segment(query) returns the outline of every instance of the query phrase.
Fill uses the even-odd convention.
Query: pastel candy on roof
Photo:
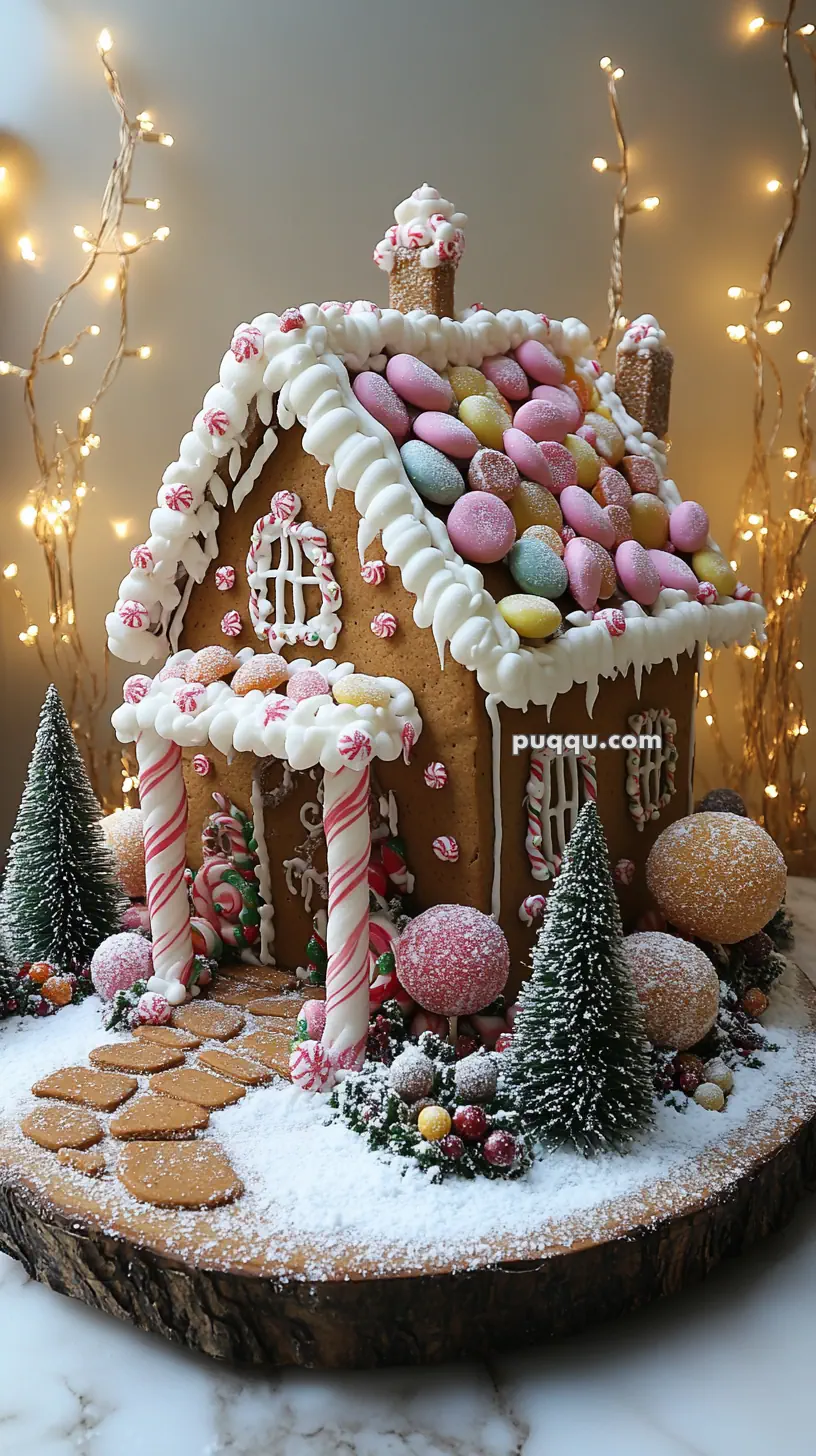
[[[575,458],[563,444],[555,442],[542,442],[538,447],[547,465],[551,479],[550,489],[557,495],[566,486],[578,484],[578,468]]]
[[[539,485],[552,489],[554,484],[550,466],[540,446],[528,435],[520,429],[514,427],[504,431],[503,445],[506,452],[523,476]]]
[[[537,340],[527,339],[515,351],[515,358],[518,363],[538,384],[551,385],[559,385],[565,379],[565,366],[551,350]]]
[[[438,411],[429,411],[418,414],[413,423],[414,433],[424,442],[445,453],[458,459],[469,460],[479,448],[480,442],[472,430],[454,416]]]
[[[396,441],[400,442],[410,433],[410,420],[408,411],[403,401],[383,376],[373,371],[364,371],[355,377],[352,387],[356,397],[367,411],[392,434]]]
[[[447,377],[456,400],[460,404],[467,398],[477,396],[487,396],[490,392],[488,379],[485,373],[470,366],[456,366],[448,371]]]
[[[454,503],[447,520],[448,534],[454,547],[466,560],[481,563],[490,563],[502,560],[515,541],[516,531],[515,521],[507,504],[497,496],[482,492],[468,492]]]
[[[661,587],[659,574],[645,549],[637,541],[631,540],[622,543],[617,549],[615,556],[616,571],[624,588],[634,601],[645,607],[653,605],[659,594]]]
[[[420,440],[409,440],[402,447],[400,453],[405,470],[411,483],[423,498],[437,505],[450,505],[464,493],[465,483],[459,470],[445,454]]]
[[[614,594],[617,589],[617,579],[614,562],[608,551],[597,541],[588,537],[578,538],[590,551],[599,565],[601,572],[601,584],[599,590],[599,597],[605,600]]]
[[[588,492],[579,486],[569,486],[561,492],[559,503],[565,519],[579,535],[586,536],[598,541],[602,546],[610,547],[614,546],[614,530],[603,510]]]
[[[631,518],[629,511],[625,506],[615,505],[610,505],[602,508],[604,516],[612,528],[614,535],[614,545],[618,546],[625,541],[633,539]]]
[[[518,468],[509,457],[498,449],[485,448],[478,451],[470,461],[468,469],[468,484],[472,490],[481,491],[495,495],[506,501],[510,499],[518,486],[520,479]]]
[[[520,636],[533,640],[539,640],[552,636],[558,629],[561,624],[561,614],[557,606],[548,599],[531,595],[527,593],[518,593],[507,596],[497,603],[498,608],[508,625],[518,632]]]
[[[658,549],[648,549],[648,556],[658,573],[662,587],[682,590],[687,592],[696,599],[699,584],[697,578],[689,565],[677,555]]]
[[[566,411],[558,407],[551,400],[531,399],[519,407],[514,416],[514,427],[529,435],[536,443],[547,440],[562,442],[569,431],[570,426]]]
[[[586,541],[576,538],[565,546],[564,561],[568,574],[570,591],[579,607],[589,611],[596,606],[601,591],[602,575],[600,566]]]
[[[688,500],[677,505],[671,514],[669,526],[671,542],[678,549],[692,553],[705,549],[710,527],[708,515],[703,507],[693,500]]]
[[[609,465],[605,465],[601,469],[597,483],[593,486],[592,495],[601,506],[615,505],[628,506],[632,499],[632,490],[620,472]]]
[[[471,430],[480,444],[493,449],[500,449],[503,442],[503,435],[507,427],[508,419],[506,412],[496,401],[486,396],[473,395],[464,399],[459,405],[459,421]]]
[[[532,525],[547,525],[554,529],[559,529],[563,523],[562,512],[558,501],[552,493],[542,486],[523,479],[511,499],[510,506],[519,534]]]
[[[397,354],[389,360],[386,367],[387,381],[402,399],[422,410],[437,410],[446,411],[452,403],[453,391],[447,380],[421,361],[408,354]]]
[[[635,493],[629,507],[633,538],[647,549],[663,549],[669,537],[669,512],[658,496],[645,493]]]
[[[528,399],[530,395],[530,386],[524,370],[518,362],[509,356],[500,355],[482,360],[481,369],[487,378],[507,400],[516,402]]]
[[[568,432],[573,432],[577,430],[583,421],[583,412],[574,391],[565,385],[542,384],[534,387],[532,397],[533,401],[543,402],[551,405],[564,419]]]
[[[514,544],[509,554],[508,563],[513,579],[523,591],[554,600],[563,595],[568,586],[568,572],[560,556],[548,544],[537,538],[526,535]]]
[[[587,490],[591,489],[598,480],[602,464],[600,457],[589,443],[576,434],[568,433],[564,439],[564,446],[573,458],[576,464],[578,484]]]

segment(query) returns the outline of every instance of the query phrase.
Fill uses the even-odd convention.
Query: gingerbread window
[[[628,721],[631,732],[641,740],[638,746],[628,751],[626,761],[626,790],[630,813],[639,831],[643,830],[645,824],[657,819],[676,791],[676,770],[678,751],[675,741],[676,724],[668,708],[647,709],[644,713],[632,715]]]
[[[526,848],[533,879],[543,881],[554,879],[559,874],[564,852],[581,807],[588,799],[597,797],[595,758],[589,751],[561,753],[545,748],[532,751],[530,757],[530,774],[524,803],[527,817]]]
[[[267,641],[271,650],[278,651],[285,645],[323,646],[328,650],[333,649],[342,626],[338,611],[342,603],[342,593],[333,571],[334,557],[329,549],[326,533],[309,521],[298,522],[301,500],[294,492],[282,491],[273,495],[270,512],[254,524],[246,566],[250,595],[250,615],[256,634]]]

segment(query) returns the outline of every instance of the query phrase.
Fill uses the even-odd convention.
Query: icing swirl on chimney
[[[464,251],[466,215],[458,211],[431,186],[424,183],[394,209],[395,224],[390,227],[375,249],[373,255],[374,260],[381,269],[390,273],[394,266],[396,252],[400,248],[419,251],[420,262],[424,267],[434,268],[445,262],[458,264]]]
[[[617,347],[617,352],[621,354],[634,354],[645,356],[665,346],[666,335],[653,315],[643,314],[630,323]]]

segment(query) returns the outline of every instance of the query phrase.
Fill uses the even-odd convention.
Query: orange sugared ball
[[[783,856],[771,837],[752,820],[729,813],[697,813],[674,823],[661,833],[649,854],[646,869],[648,887],[669,923],[685,933],[705,940],[730,945],[757,933],[773,917],[785,898],[786,868]]]
[[[646,1034],[654,1046],[687,1049],[702,1039],[713,1026],[719,1008],[719,982],[716,970],[701,949],[691,943],[662,932],[639,932],[624,938],[624,949],[644,1016]]]
[[[67,977],[51,975],[42,985],[42,995],[52,1004],[59,1007],[67,1005],[71,1001],[72,993],[71,983]]]
[[[417,1124],[421,1137],[428,1141],[438,1141],[445,1137],[450,1132],[452,1123],[449,1113],[440,1106],[433,1105],[422,1109],[419,1115]]]
[[[742,998],[742,1007],[747,1014],[756,1020],[768,1009],[769,999],[759,987],[752,987],[746,990]]]
[[[55,968],[50,964],[46,962],[35,962],[30,965],[27,973],[28,979],[36,984],[43,985],[47,981],[54,976]]]
[[[107,841],[113,852],[121,885],[125,894],[133,899],[144,898],[146,893],[144,844],[142,811],[138,809],[116,810],[101,821]]]

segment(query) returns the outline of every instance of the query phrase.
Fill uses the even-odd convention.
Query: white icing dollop
[[[414,190],[409,198],[400,203],[394,210],[395,224],[390,227],[374,251],[374,262],[387,273],[392,271],[397,248],[418,250],[423,267],[432,268],[450,260],[457,266],[464,250],[466,215],[455,210],[452,204],[442,197],[438,190],[426,183]]]
[[[617,347],[617,352],[621,354],[635,354],[646,356],[665,346],[666,335],[653,315],[645,314],[631,321]]]

